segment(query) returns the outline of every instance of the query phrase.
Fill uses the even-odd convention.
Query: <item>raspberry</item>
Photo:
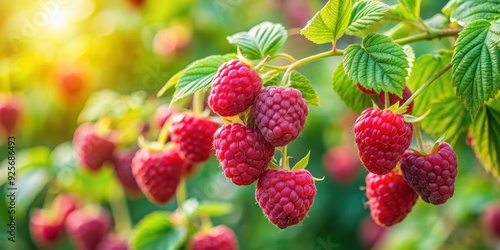
[[[454,193],[454,188],[455,178],[457,174],[457,157],[451,146],[447,143],[441,142],[435,151],[427,155],[413,150],[408,150],[403,154],[401,162],[401,169],[403,176],[408,183],[422,198],[425,202],[437,205],[445,203],[448,199],[452,197]]]
[[[159,204],[167,204],[174,196],[181,179],[185,162],[180,157],[176,151],[171,149],[166,149],[162,151],[151,151],[145,148],[144,148],[137,151],[132,161],[132,171],[140,188],[150,201]]]
[[[230,179],[235,185],[249,185],[259,178],[266,169],[274,154],[274,147],[265,140],[260,131],[250,127],[237,123],[225,125],[217,130],[214,136],[214,143],[215,153],[223,168],[225,176]]]
[[[375,91],[371,89],[367,89],[364,87],[359,83],[357,83],[356,86],[360,91],[364,93],[370,95],[374,95],[378,93],[376,92]]]
[[[286,170],[270,169],[263,174],[258,181],[255,194],[257,200],[264,213],[271,223],[282,229],[298,224],[304,219],[313,203],[316,193],[316,187],[312,175],[306,170],[300,170],[294,171]]]
[[[401,175],[398,174],[393,171],[385,175],[377,175],[369,172],[366,178],[366,193],[371,213],[371,216],[377,224],[387,227],[391,226],[400,222],[410,213],[418,198],[417,194],[408,184]]]
[[[413,131],[413,125],[409,123],[405,123],[402,115],[396,114],[389,110],[383,110],[372,108],[368,108],[362,112],[356,121],[354,128],[355,138],[361,160],[367,170],[373,173],[381,175],[389,173],[398,163],[402,155],[409,146],[411,142]]]
[[[126,193],[132,196],[136,196],[141,194],[141,191],[132,172],[132,168],[131,166],[133,158],[137,150],[123,150],[114,153],[113,160],[114,172],[116,177]]]
[[[95,249],[98,250],[127,250],[129,249],[127,241],[112,235],[107,235],[99,242]]]
[[[255,121],[257,126],[264,136],[272,145],[277,147],[286,145],[297,138],[300,133],[303,129],[308,113],[308,109],[306,101],[302,97],[301,91],[291,88],[275,86],[271,86],[263,89],[254,102],[254,112]]]
[[[76,152],[80,164],[83,168],[94,172],[100,169],[105,162],[112,160],[113,151],[115,150],[115,143],[108,138],[102,137],[99,135],[96,126],[92,124],[81,124],[76,130],[74,134],[73,142],[73,146]]]
[[[52,203],[52,207],[56,214],[61,217],[63,221],[65,221],[69,215],[71,213],[76,210],[79,206],[80,202],[78,198],[71,194],[67,193],[62,193],[55,198]]]
[[[254,69],[239,60],[236,59],[225,63],[219,67],[217,74],[212,82],[212,86],[208,100],[209,105],[213,111],[221,116],[234,116],[244,111],[253,104],[255,97],[258,95],[262,88],[262,80]]]
[[[233,231],[229,228],[223,225],[220,225],[213,228],[208,231],[200,231],[194,235],[190,243],[189,249],[192,250],[235,250],[239,249],[237,239]]]
[[[47,247],[52,246],[58,242],[62,235],[64,231],[64,224],[61,217],[52,216],[44,210],[37,209],[32,212],[30,222],[30,227],[29,227],[32,239],[40,246]]]
[[[76,210],[69,215],[65,223],[65,226],[71,241],[76,248],[82,250],[93,250],[101,240],[111,229],[111,224],[112,224],[110,216],[108,212],[99,208],[83,208]]]
[[[4,132],[6,136],[12,135],[15,131],[19,124],[20,119],[22,110],[21,101],[19,98],[13,96],[13,97],[0,96],[0,133]]]
[[[186,161],[192,163],[197,163],[207,161],[211,155],[213,136],[218,127],[215,123],[208,119],[204,118],[200,118],[187,114],[179,114],[175,116],[174,115],[170,129],[171,140],[175,143],[181,157]]]
[[[491,203],[487,205],[481,216],[482,224],[484,228],[488,234],[495,237],[500,238],[500,203],[496,202],[495,203]]]
[[[323,157],[323,164],[327,174],[331,179],[340,184],[345,185],[351,183],[358,175],[360,167],[359,164],[360,164],[359,159],[356,154],[355,149],[350,145],[342,145],[333,147],[328,150]]]
[[[391,106],[398,102],[400,106],[407,100],[411,97],[412,93],[410,89],[406,86],[405,85],[405,89],[404,89],[402,94],[402,98],[400,98],[395,94],[389,93],[389,101],[390,105],[388,106]],[[385,92],[383,91],[378,95],[379,102],[380,102],[382,107],[385,107]],[[406,114],[410,114],[413,108],[414,102],[412,101],[407,107]]]

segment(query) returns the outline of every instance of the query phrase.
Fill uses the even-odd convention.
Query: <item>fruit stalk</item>
[[[185,180],[186,179],[182,178],[177,188],[176,192],[177,206],[181,209],[183,204],[187,198],[187,194]]]
[[[114,194],[110,198],[110,206],[112,211],[112,215],[115,222],[115,231],[119,234],[124,236],[128,236],[132,229],[132,224],[131,222],[127,204],[126,203],[124,194],[121,188],[116,188]]]
[[[394,42],[400,44],[400,45],[404,45],[419,41],[426,40],[432,40],[432,39],[459,35],[457,34],[463,30],[461,29],[431,29],[430,32],[425,32],[414,35],[394,40]]]
[[[338,56],[343,55],[344,51],[342,50],[336,49],[338,50],[331,50],[312,55],[301,59],[289,65],[283,76],[282,81],[282,85],[286,85],[286,80],[288,79],[288,75],[292,72],[291,71],[298,67],[303,65],[320,59],[325,58],[332,56]]]

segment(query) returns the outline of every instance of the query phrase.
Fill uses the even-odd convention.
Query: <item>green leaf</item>
[[[187,235],[187,230],[182,226],[176,225],[174,226],[170,221],[168,216],[164,213],[159,212],[155,212],[147,215],[144,219],[140,221],[135,230],[132,241],[132,248],[138,250],[154,250],[158,249],[171,250],[175,250],[180,248],[186,239]]]
[[[436,138],[440,136],[445,132],[448,136],[447,141],[453,146],[460,137],[464,134],[469,122],[469,117],[459,98],[455,96],[453,88],[451,84],[451,71],[448,71],[437,79],[418,96],[414,101],[414,105],[412,113],[416,116],[420,116],[430,110],[430,114],[424,119],[421,122],[422,129],[432,136]],[[436,55],[427,54],[420,57],[415,61],[412,73],[408,79],[408,86],[411,90],[415,91],[419,88],[429,79],[449,63],[451,59],[451,54]]]
[[[458,0],[449,0],[449,2],[443,7],[441,11],[445,16],[450,17],[458,4]]]
[[[391,6],[391,8],[386,12],[385,19],[391,21],[416,21],[417,19],[412,11],[409,10],[404,6],[402,4],[398,4],[398,5]]]
[[[167,82],[157,94],[157,97],[161,97],[167,90],[174,86],[176,86],[179,81],[179,80],[181,77],[186,71],[186,69],[184,69],[178,72],[170,78]]]
[[[296,163],[292,169],[292,171],[294,171],[301,170],[306,168],[309,162],[310,154],[310,150],[305,157],[304,157]]]
[[[228,54],[224,55],[217,55],[209,56],[205,58],[198,60],[189,65],[184,73],[180,78],[177,84],[177,88],[173,96],[171,103],[174,103],[182,98],[192,94],[196,91],[209,88],[212,81],[216,74],[219,67],[224,63],[232,59],[236,58],[236,54]]]
[[[457,20],[460,25],[465,26],[471,22],[476,20],[483,19],[487,21],[492,21],[498,19],[500,16],[500,0],[459,0],[454,4],[456,4],[451,16],[452,21]]]
[[[220,216],[225,215],[230,213],[232,209],[233,208],[231,203],[223,202],[206,202],[201,204],[196,208],[195,214],[203,216],[211,216],[209,217],[216,216]]]
[[[467,109],[472,117],[476,115],[480,107],[491,98],[495,96],[500,89],[500,19],[493,24],[483,20],[479,20],[472,22],[464,28],[464,30],[459,34],[453,56],[453,83],[456,87],[456,93],[464,102]]]
[[[272,56],[283,46],[287,39],[287,30],[280,24],[268,22],[264,22],[252,28],[247,32],[240,32],[228,37],[227,38],[230,44],[240,48],[244,55],[249,59],[264,59],[267,55]]]
[[[305,36],[309,40],[314,43],[319,44],[334,42],[342,37],[349,23],[352,9],[352,0],[329,0],[326,4],[307,24],[301,31],[301,34]]]
[[[473,148],[486,170],[494,174],[497,179],[500,179],[500,165],[498,164],[500,160],[500,140],[497,138],[500,138],[500,103],[498,100],[492,101],[491,101],[486,104],[483,108],[481,108],[470,128],[470,132],[474,141]]]
[[[370,1],[361,1],[354,4],[350,20],[349,25],[346,30],[347,33],[355,33],[361,30],[366,29],[370,25],[381,20],[386,12],[390,7],[384,3],[380,2]]]
[[[332,79],[333,90],[338,94],[340,98],[345,104],[348,107],[359,113],[360,113],[365,109],[372,106],[372,104],[375,99],[371,99],[377,96],[375,95],[369,95],[365,94],[358,89],[355,85],[356,83],[351,80],[347,75],[342,64],[339,64],[333,74]]]
[[[302,96],[306,101],[308,105],[316,106],[320,106],[320,102],[319,97],[313,86],[311,84],[309,80],[303,75],[295,71],[293,71],[290,76],[291,87],[299,90],[302,94]],[[280,73],[280,74],[268,80],[264,84],[264,86],[276,86],[280,85],[284,73]]]
[[[362,45],[354,44],[348,46],[343,56],[343,64],[346,72],[350,79],[368,89],[372,89],[378,93],[382,91],[396,94],[400,97],[404,88],[408,74],[409,63],[403,47],[395,43],[388,37],[384,35],[373,33],[364,38]]]
[[[399,1],[404,8],[416,19],[420,17],[420,10],[421,0],[399,0]]]

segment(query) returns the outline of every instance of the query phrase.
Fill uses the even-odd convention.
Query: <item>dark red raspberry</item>
[[[408,184],[401,175],[394,172],[391,172],[385,175],[377,175],[369,172],[366,178],[366,193],[371,213],[371,216],[377,224],[387,227],[391,226],[400,222],[410,213],[418,198],[417,194]]]
[[[412,93],[410,89],[406,86],[405,85],[405,89],[404,89],[402,94],[402,98],[400,98],[395,94],[390,93],[389,96],[389,101],[390,105],[388,106],[391,106],[398,102],[400,106],[407,100],[411,97]],[[385,93],[383,90],[378,96],[378,98],[380,102],[382,107],[385,107]],[[408,106],[406,112],[404,113],[410,114],[413,108],[414,102],[412,101]]]
[[[487,233],[492,236],[498,238],[500,238],[500,202],[495,202],[487,205],[485,209],[482,214],[481,218],[483,226]]]
[[[64,224],[62,218],[56,214],[51,214],[44,210],[37,209],[32,212],[30,220],[30,227],[29,227],[32,238],[37,245],[44,247],[48,247],[52,246],[58,242],[64,232]]]
[[[127,250],[129,249],[127,241],[116,236],[112,235],[107,235],[99,242],[95,249],[96,250]]]
[[[121,150],[114,153],[113,160],[114,172],[116,177],[126,193],[132,196],[137,196],[142,193],[132,172],[132,160],[137,150]]]
[[[69,215],[65,223],[65,227],[67,231],[71,241],[76,248],[80,250],[94,250],[103,237],[104,237],[110,232],[112,224],[110,216],[108,212],[102,209],[93,207],[91,208],[83,208],[76,210]]]
[[[180,155],[186,162],[197,163],[206,161],[211,157],[213,136],[218,127],[217,124],[206,118],[201,118],[188,114],[178,114],[173,117],[172,123],[170,129],[171,140],[175,143]]]
[[[374,108],[368,108],[362,112],[356,121],[354,128],[355,138],[359,153],[360,158],[367,170],[373,173],[381,175],[389,173],[393,169],[394,169],[401,158],[401,156],[410,145],[413,132],[413,125],[405,122],[402,115],[396,114],[389,110],[382,110]]]
[[[357,83],[356,86],[360,91],[364,93],[370,95],[374,95],[378,93],[376,92],[375,91],[371,89],[367,89],[364,87],[359,83]]]
[[[143,193],[147,196],[149,200],[157,204],[166,204],[174,197],[182,176],[185,162],[180,157],[176,151],[172,149],[165,149],[161,151],[151,151],[148,149],[144,148],[137,151],[132,161],[132,172],[137,182]]]
[[[194,235],[190,243],[189,249],[192,250],[239,250],[238,242],[236,236],[233,231],[229,228],[223,225],[220,225],[213,228],[208,231],[200,231]]]
[[[300,91],[292,88],[276,86],[271,86],[263,89],[254,101],[254,111],[255,123],[264,136],[273,146],[277,147],[286,145],[297,138],[303,129],[308,113],[308,106]]]
[[[220,66],[216,75],[212,83],[212,86],[208,100],[209,105],[213,111],[221,116],[234,116],[244,111],[253,104],[254,99],[258,95],[262,88],[262,81],[257,72],[248,65],[236,59],[225,63]]]
[[[116,146],[114,142],[110,139],[106,137],[103,137],[100,135],[96,126],[92,124],[82,124],[76,129],[73,140],[73,146],[76,153],[81,166],[85,169],[89,170],[94,172],[100,169],[105,162],[112,160],[113,153]]]
[[[316,187],[312,175],[306,170],[301,170],[293,171],[287,170],[269,169],[262,175],[258,181],[255,194],[257,200],[264,213],[271,223],[282,229],[298,224],[304,219],[313,203],[316,193]]]
[[[249,185],[259,178],[266,169],[274,154],[274,147],[266,141],[260,132],[254,128],[248,127],[238,123],[227,124],[217,130],[214,136],[214,143],[215,153],[223,168],[225,176],[230,179],[235,185]]]
[[[13,134],[19,125],[22,110],[21,99],[15,96],[8,97],[0,94],[0,134],[4,132],[7,137]]]
[[[345,144],[347,145],[342,145],[333,147],[328,150],[323,157],[323,164],[326,172],[329,178],[340,184],[345,185],[352,183],[359,174],[360,166],[359,158],[356,153],[356,150],[353,145],[349,145]]]
[[[458,172],[457,167],[457,157],[452,147],[447,143],[441,142],[435,151],[428,154],[422,154],[412,149],[406,150],[402,157],[401,166],[402,175],[408,183],[421,197],[425,202],[437,205],[445,203],[448,199],[452,197],[454,193],[454,189],[455,179]]]

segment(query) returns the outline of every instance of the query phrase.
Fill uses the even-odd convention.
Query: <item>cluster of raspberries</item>
[[[255,124],[230,123],[222,126],[215,132],[213,144],[216,156],[220,162],[225,175],[236,185],[249,185],[258,180],[256,191],[256,199],[271,223],[282,229],[298,223],[303,220],[313,203],[316,190],[311,174],[307,170],[292,171],[288,170],[268,169],[268,165],[273,157],[276,147],[284,146],[296,139],[303,129],[308,112],[307,104],[300,91],[290,87],[270,86],[263,88],[263,83],[257,72],[250,66],[239,60],[235,59],[221,65],[212,83],[208,104],[213,111],[222,117],[235,116],[246,111],[254,118]]]
[[[444,203],[453,196],[455,179],[457,174],[457,157],[451,146],[444,142],[439,142],[428,152],[422,152],[409,148],[413,134],[413,124],[405,122],[402,114],[397,114],[388,109],[368,108],[357,119],[354,126],[355,140],[362,163],[370,173],[366,177],[366,193],[372,217],[380,226],[391,226],[403,220],[411,211],[419,196],[426,202],[436,205]],[[395,170],[399,163],[402,175]]]

